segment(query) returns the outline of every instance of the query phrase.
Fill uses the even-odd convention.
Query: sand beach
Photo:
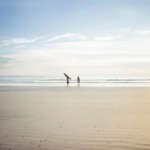
[[[0,86],[0,150],[8,150],[6,149],[16,150],[83,150],[81,149],[90,150],[150,150],[150,88],[142,87],[134,88],[136,87],[77,87],[79,88],[73,87],[69,88],[65,87],[19,87],[15,86],[9,87]]]

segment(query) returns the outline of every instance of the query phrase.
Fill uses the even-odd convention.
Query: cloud
[[[145,74],[146,66],[150,66],[150,54],[149,50],[150,44],[148,37],[135,36],[135,30],[130,31],[125,34],[121,30],[117,32],[93,33],[86,33],[86,37],[82,34],[76,33],[70,33],[59,36],[55,36],[49,40],[49,41],[53,41],[58,40],[57,42],[44,43],[45,46],[41,45],[37,45],[36,39],[12,38],[6,39],[12,41],[10,42],[18,44],[16,45],[12,45],[12,48],[6,46],[1,50],[1,54],[4,57],[0,57],[1,62],[1,68],[4,68],[8,65],[12,64],[12,69],[10,73],[33,74],[35,73],[40,74],[40,73],[47,74],[51,74],[51,70],[59,74],[68,68],[67,72],[71,71],[76,73],[77,72],[81,72],[84,74],[88,74],[92,73],[101,75],[101,71],[104,70],[106,74],[110,74],[110,70],[113,69],[114,73],[118,74],[124,70],[130,74],[132,69],[139,69],[143,71],[143,75]],[[45,41],[48,42],[49,39],[45,37]],[[3,75],[6,71],[8,70],[3,69]],[[34,43],[28,46],[27,43]],[[20,52],[18,48],[23,48]],[[75,39],[83,39],[81,40],[73,40]],[[2,44],[7,44],[7,42]],[[16,41],[13,39],[17,39]]]
[[[83,35],[79,33],[69,33],[62,35],[53,37],[53,38],[47,40],[40,43],[42,43],[49,42],[61,39],[62,38],[67,38],[76,39],[80,39],[84,40],[87,39],[86,36]]]
[[[112,40],[116,38],[113,37],[99,37],[95,38],[95,40]]]
[[[12,58],[4,56],[0,56],[0,65],[11,63],[9,62],[14,59],[12,59]]]
[[[16,44],[28,43],[32,43],[37,41],[38,40],[40,39],[37,37],[32,39],[18,38],[11,38],[4,40],[0,41],[3,43],[6,43],[3,45]]]
[[[19,45],[21,46],[14,47],[14,49],[22,48],[26,46],[24,45]]]
[[[11,43],[5,43],[4,46],[6,46],[10,44]]]
[[[52,51],[63,53],[66,52],[70,53],[74,53],[93,54],[98,54],[109,53],[113,54],[120,53],[149,53],[149,48],[150,44],[149,39],[145,38],[142,39],[137,37],[130,38],[124,37],[126,38],[123,38],[115,36],[113,38],[113,36],[109,38],[104,37],[100,39],[95,40],[87,40],[81,41],[75,42],[77,41],[71,42],[67,42],[53,43],[45,45],[47,49],[48,47]],[[128,36],[130,37],[130,35]]]
[[[102,40],[102,41],[105,40],[103,41],[108,40],[112,40],[120,38],[124,38],[123,37],[122,35],[117,35],[113,36],[110,35],[106,36],[97,37],[94,39],[99,41]]]
[[[136,30],[135,33],[139,35],[146,36],[146,35],[150,35],[150,30]]]

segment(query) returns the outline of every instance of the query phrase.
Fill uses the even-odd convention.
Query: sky
[[[0,75],[41,75],[62,76],[64,72],[72,76],[91,77],[106,78],[150,78],[150,17],[150,0],[71,0],[5,0],[0,0]]]

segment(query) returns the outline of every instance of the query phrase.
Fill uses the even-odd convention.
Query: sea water
[[[0,78],[0,86],[60,86],[65,87],[66,85],[66,78],[63,76],[59,77],[49,76],[41,76],[25,75],[27,76],[21,75],[1,75]],[[130,86],[139,87],[150,87],[150,79],[106,79],[90,77],[82,77],[81,80],[80,86],[89,87],[93,87],[116,86],[121,86],[126,87]],[[77,80],[75,77],[70,80],[69,86],[72,87],[77,86]]]

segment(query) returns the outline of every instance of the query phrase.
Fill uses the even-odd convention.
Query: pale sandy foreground
[[[107,88],[109,87],[101,88],[82,88],[51,87],[0,87],[0,150],[31,150],[83,150],[81,149],[90,150],[150,150],[150,88]]]

